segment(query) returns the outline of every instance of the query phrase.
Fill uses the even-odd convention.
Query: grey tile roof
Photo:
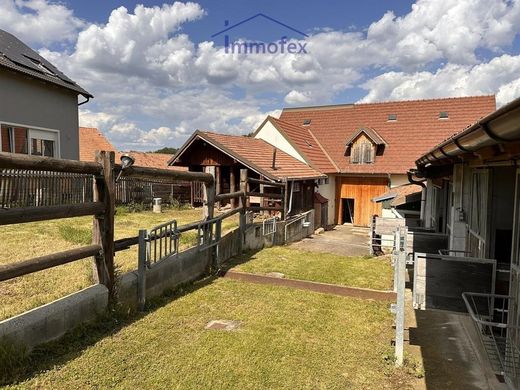
[[[0,29],[0,67],[7,68],[24,74],[74,91],[86,97],[94,97],[60,71],[52,64],[13,35],[5,31]]]

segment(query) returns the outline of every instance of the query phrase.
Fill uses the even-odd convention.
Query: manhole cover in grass
[[[265,275],[271,277],[276,278],[285,278],[285,275],[283,273],[277,272],[270,272]]]
[[[212,320],[206,324],[205,329],[216,330],[222,330],[231,331],[239,329],[241,325],[241,321],[231,320]]]

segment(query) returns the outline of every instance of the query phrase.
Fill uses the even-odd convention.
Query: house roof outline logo
[[[268,20],[288,29],[305,37],[309,36],[303,32],[296,29],[286,24],[267,15],[263,13],[259,13],[252,16],[234,24],[218,32],[211,35],[211,38],[214,38],[250,21],[259,17],[262,17]],[[225,25],[227,26],[229,22],[226,20]]]

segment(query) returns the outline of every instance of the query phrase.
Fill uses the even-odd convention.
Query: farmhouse
[[[481,303],[476,298],[487,302],[485,313],[478,313],[479,305],[469,309],[473,310],[484,337],[491,337],[487,344],[495,348],[491,353],[490,360],[500,362],[498,372],[504,374],[512,389],[520,389],[520,311],[519,306],[520,294],[520,172],[517,166],[520,155],[520,98],[483,118],[469,127],[431,149],[416,161],[417,171],[412,173],[427,179],[426,200],[423,220],[425,227],[448,235],[448,253],[460,257],[460,262],[472,263],[496,262],[496,271],[487,282],[487,286],[477,285],[475,289],[486,289],[490,294],[483,296],[471,296],[471,302]],[[471,283],[471,274],[459,274],[457,284]],[[430,281],[430,287],[437,283],[441,289],[447,287],[450,282],[449,278],[438,282]],[[426,277],[434,270],[430,267]]]
[[[288,215],[296,214],[314,208],[314,193],[315,181],[327,178],[324,174],[275,146],[263,140],[250,137],[226,135],[197,130],[170,160],[170,165],[188,167],[190,171],[203,172],[212,172],[216,179],[216,194],[239,191],[240,169],[247,168],[249,177],[268,182],[287,182],[288,190]],[[249,202],[260,207],[276,207],[280,202],[264,200],[258,197],[252,196]],[[279,187],[270,189],[268,184],[260,184],[248,190],[253,193],[267,191],[272,193],[275,198]]]
[[[78,111],[78,106],[87,102],[93,96],[61,72],[53,65],[10,33],[0,30],[0,87],[3,97],[0,107],[0,151],[33,155],[79,160]],[[80,95],[84,98],[78,105],[78,99]]]
[[[371,200],[386,193],[389,189],[409,183],[407,173],[419,156],[437,143],[439,139],[445,139],[495,109],[495,96],[470,97],[364,104],[348,104],[328,106],[292,108],[283,109],[280,119],[268,117],[255,132],[254,137],[265,141],[326,176],[317,182],[319,193],[329,200],[328,209],[328,224],[352,223],[361,226],[368,226],[373,215],[381,215],[382,205]]]

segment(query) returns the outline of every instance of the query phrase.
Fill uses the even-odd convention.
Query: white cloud
[[[153,7],[138,6],[132,11],[122,7],[115,9],[104,24],[84,26],[77,36],[77,43],[67,51],[39,50],[42,54],[97,97],[82,112],[82,122],[99,123],[119,148],[150,149],[160,143],[176,146],[197,128],[236,134],[250,132],[262,121],[268,108],[282,105],[327,104],[334,100],[335,96],[354,87],[362,87],[368,91],[364,101],[454,96],[469,94],[496,93],[499,104],[507,101],[519,93],[519,57],[505,54],[520,29],[520,0],[418,0],[409,13],[398,17],[389,10],[363,32],[346,26],[343,31],[317,29],[306,40],[308,54],[264,54],[244,55],[227,53],[213,42],[194,43],[182,30],[183,24],[196,21],[206,13],[197,3],[176,3]],[[498,57],[484,62],[478,57],[481,49]],[[45,0],[40,0],[39,4],[54,5]],[[367,81],[367,72],[373,76]]]
[[[86,26],[85,22],[74,16],[73,11],[62,4],[46,0],[0,0],[0,28],[5,30],[13,34],[27,44],[38,45],[46,45],[58,42],[71,41],[75,41],[78,31]]]
[[[401,72],[387,72],[372,79],[363,84],[363,88],[367,89],[368,93],[360,102],[369,102],[385,100],[396,100],[420,98],[450,97],[471,95],[492,94],[497,93],[497,105],[502,105],[513,99],[519,90],[520,56],[512,56],[506,54],[495,58],[488,62],[477,65],[460,65],[448,64],[434,72],[425,71],[409,73]]]

